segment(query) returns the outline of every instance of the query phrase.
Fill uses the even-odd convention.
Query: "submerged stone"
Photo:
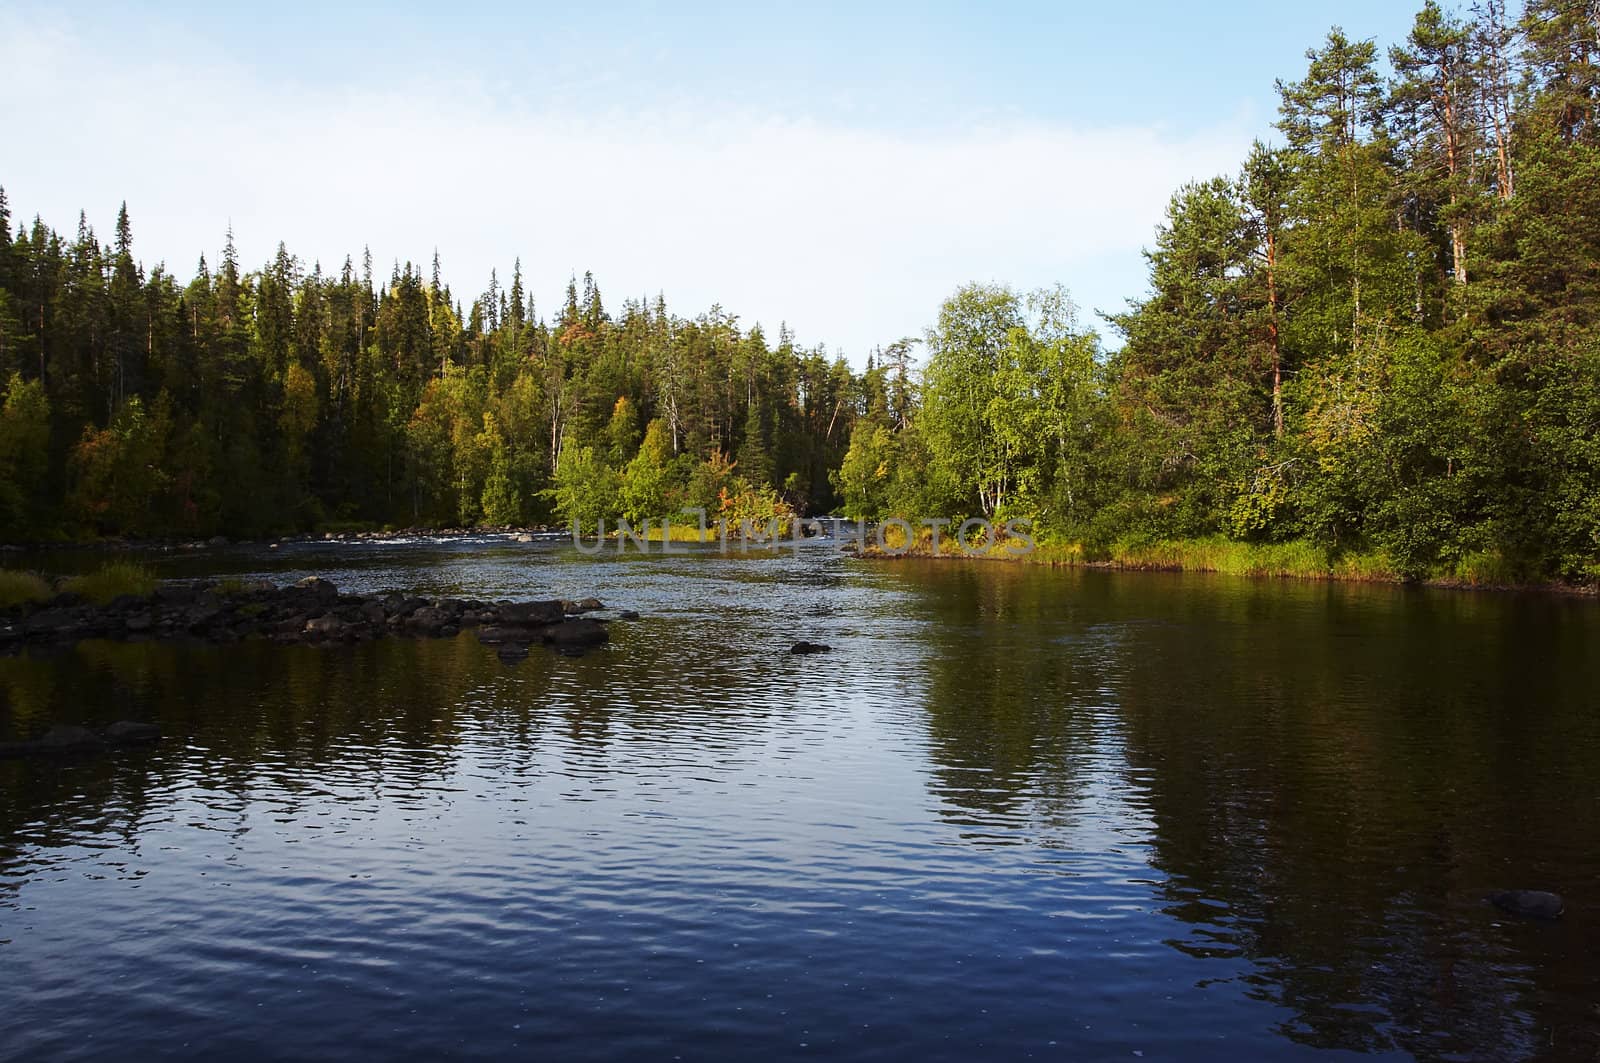
[[[1492,905],[1507,913],[1524,917],[1551,920],[1560,917],[1564,910],[1564,899],[1558,894],[1546,891],[1518,889],[1493,892],[1487,898]]]

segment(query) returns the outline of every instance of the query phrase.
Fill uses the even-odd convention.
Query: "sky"
[[[428,265],[436,249],[455,295],[469,305],[496,268],[504,284],[517,258],[540,314],[557,309],[569,277],[592,271],[608,306],[663,291],[673,312],[692,317],[715,304],[772,334],[786,321],[801,342],[863,363],[871,348],[923,333],[948,293],[970,281],[1069,288],[1087,323],[1115,342],[1098,312],[1116,312],[1147,289],[1144,257],[1171,194],[1184,182],[1235,171],[1254,137],[1271,138],[1276,78],[1295,80],[1332,24],[1385,46],[1403,40],[1415,10],[1391,0],[1347,0],[1336,5],[1148,0],[1141,3],[540,3],[389,5],[43,3],[0,1],[0,90],[11,133],[0,147],[0,178],[15,216],[73,231],[79,210],[109,239],[119,203],[128,202],[138,259],[190,278],[202,251],[214,263],[230,224],[246,268],[265,264],[281,239],[303,263],[333,270],[369,245],[382,278],[396,260]]]

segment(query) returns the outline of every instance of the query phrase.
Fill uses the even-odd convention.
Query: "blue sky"
[[[334,265],[369,242],[378,261],[426,260],[437,246],[456,294],[469,298],[518,256],[541,308],[553,305],[571,272],[592,269],[609,300],[663,290],[678,313],[697,313],[714,301],[773,332],[780,321],[860,363],[871,346],[922,331],[949,290],[967,280],[1067,285],[1086,312],[1117,309],[1144,289],[1143,248],[1177,184],[1233,169],[1252,138],[1271,134],[1275,77],[1294,79],[1331,24],[1387,45],[1404,38],[1413,6],[1363,1],[1324,7],[1288,4],[697,4],[340,6],[177,4],[0,4],[0,89],[33,129],[0,147],[0,177],[16,210],[69,229],[80,206],[108,234],[118,201],[128,199],[139,256],[189,275],[198,251],[214,252],[231,221],[247,265],[265,260],[281,237],[301,259]]]

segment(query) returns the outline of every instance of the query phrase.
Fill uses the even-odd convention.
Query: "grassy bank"
[[[1243,576],[1340,581],[1406,583],[1408,578],[1380,552],[1333,551],[1309,542],[1251,543],[1218,538],[1118,542],[1107,548],[1091,549],[1080,543],[1043,538],[1028,552],[1018,542],[999,541],[967,553],[944,537],[936,554],[930,531],[919,532],[908,547],[896,528],[887,528],[887,549],[868,544],[863,556],[988,560],[1058,567],[1097,567],[1127,570],[1204,572]],[[1477,553],[1414,582],[1440,586],[1503,589],[1539,589],[1588,594],[1596,594],[1596,585],[1533,583],[1518,579],[1511,565],[1494,553]]]
[[[97,604],[105,604],[122,595],[146,596],[153,592],[158,581],[149,570],[141,566],[124,562],[112,562],[93,572],[65,578],[55,582],[36,572],[12,569],[0,570],[0,608],[9,608],[27,602],[44,602],[59,593],[73,593]]]

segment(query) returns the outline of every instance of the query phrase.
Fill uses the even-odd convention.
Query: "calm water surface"
[[[824,545],[766,554],[582,558],[568,547],[464,541],[243,548],[155,559],[163,574],[329,575],[347,591],[399,587],[483,597],[598,596],[645,618],[615,625],[612,646],[578,660],[537,652],[513,668],[472,639],[336,646],[96,644],[0,661],[0,739],[35,734],[50,722],[159,721],[169,738],[154,749],[83,760],[0,762],[0,1058],[253,1058],[872,1059],[1296,1058],[1335,1052],[1465,1059],[1594,1058],[1600,1038],[1600,610],[1587,601],[1146,574],[1042,571],[992,565],[857,562]],[[1555,925],[1500,918],[1481,897],[1501,886],[1559,889],[1569,914]],[[784,652],[797,637],[832,643],[835,653],[805,659]]]

